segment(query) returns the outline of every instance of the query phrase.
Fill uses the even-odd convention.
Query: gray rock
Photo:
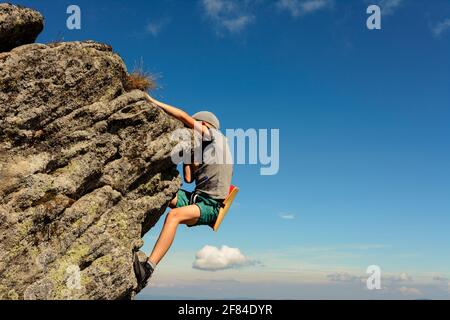
[[[137,284],[132,265],[133,254],[143,245],[142,236],[156,223],[180,185],[179,175],[169,156],[174,145],[169,136],[182,125],[147,101],[143,92],[137,90],[126,92],[123,85],[128,74],[121,58],[106,45],[93,42],[70,42],[49,45],[31,44],[18,47],[0,56],[0,299],[127,299],[135,297]]]
[[[0,52],[9,51],[14,48],[21,45],[33,43],[39,34],[43,29],[44,20],[41,14],[34,10],[6,3],[0,3]]]

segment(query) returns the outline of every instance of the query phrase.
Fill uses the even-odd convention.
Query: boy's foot
[[[154,269],[147,260],[143,261],[140,261],[137,252],[136,254],[135,252],[133,265],[138,284],[138,286],[137,290],[139,291],[146,287],[151,276],[154,270]]]

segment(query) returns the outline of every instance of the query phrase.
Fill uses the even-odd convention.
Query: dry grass
[[[156,89],[157,87],[156,83],[154,79],[151,74],[133,71],[133,72],[126,77],[124,85],[126,91],[129,91],[137,89],[146,92],[150,90]]]
[[[124,83],[125,91],[129,91],[137,89],[145,92],[153,90],[157,88],[156,78],[150,73],[146,71],[143,66],[143,61],[141,60],[139,64],[135,66],[134,70],[129,74],[127,76]]]

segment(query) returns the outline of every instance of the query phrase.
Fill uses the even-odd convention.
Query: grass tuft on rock
[[[156,89],[157,85],[155,77],[150,73],[145,71],[143,67],[135,67],[135,69],[129,74],[128,74],[124,82],[124,87],[127,92],[134,90],[140,90],[146,92]]]

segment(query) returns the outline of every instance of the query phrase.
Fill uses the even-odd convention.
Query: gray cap
[[[220,123],[218,119],[213,113],[206,111],[202,111],[197,113],[192,116],[195,120],[202,121],[206,122],[212,125],[215,129],[219,130],[220,128]]]

